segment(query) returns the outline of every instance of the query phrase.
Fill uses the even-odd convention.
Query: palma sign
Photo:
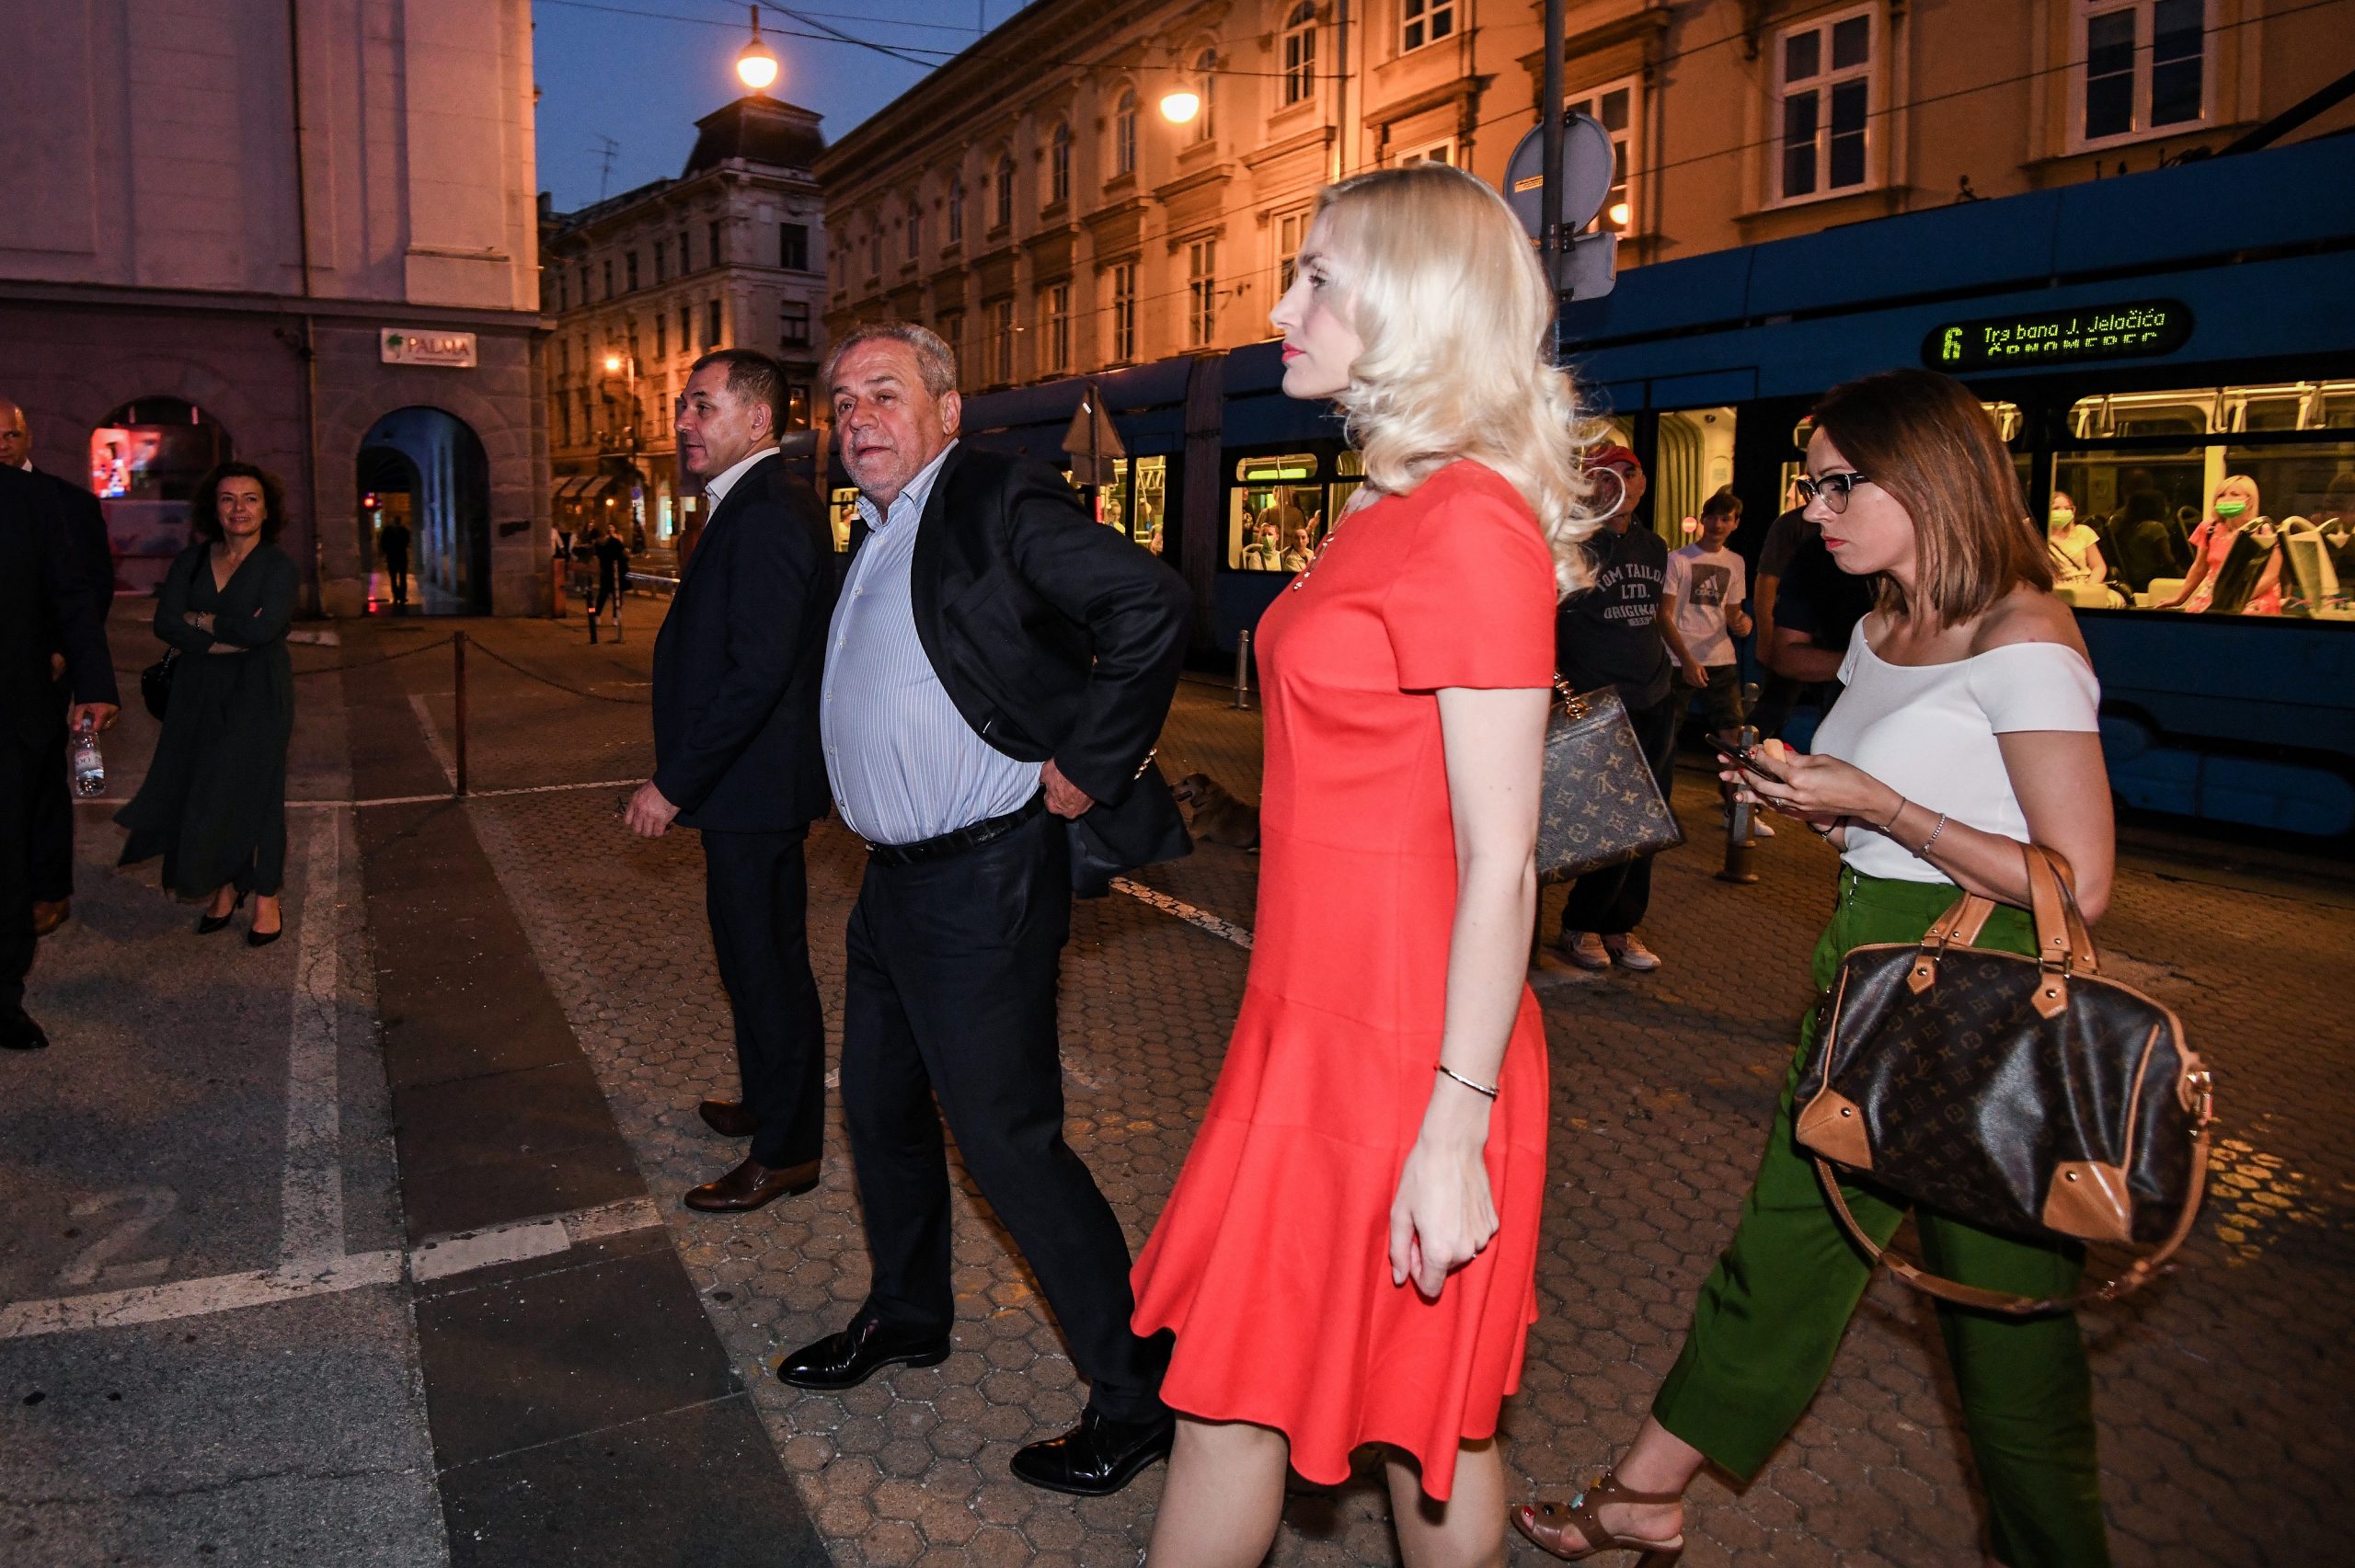
[[[2176,300],[2147,302],[1982,319],[1934,327],[1923,341],[1923,360],[1930,367],[1957,373],[2005,367],[2068,363],[2165,355],[2184,347],[2193,328],[2190,308]]]

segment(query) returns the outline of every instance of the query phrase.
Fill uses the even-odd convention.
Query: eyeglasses
[[[1802,498],[1802,508],[1812,504],[1820,496],[1833,515],[1844,514],[1852,490],[1858,486],[1872,483],[1867,476],[1858,472],[1849,471],[1828,474],[1817,480],[1801,475],[1792,482]]]

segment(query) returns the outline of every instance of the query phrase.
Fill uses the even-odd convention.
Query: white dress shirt
[[[729,492],[750,469],[763,460],[776,453],[779,449],[774,444],[757,449],[707,482],[704,486],[710,512],[716,512]]]
[[[870,532],[852,564],[833,617],[822,681],[821,734],[833,794],[846,826],[870,843],[913,843],[1019,809],[1040,789],[1040,765],[1007,757],[978,736],[949,699],[920,641],[913,613],[910,571],[923,512],[953,441],[880,512],[864,495],[857,504]]]

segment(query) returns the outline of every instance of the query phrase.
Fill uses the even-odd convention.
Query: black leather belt
[[[969,851],[1006,836],[1046,810],[1043,791],[1014,812],[982,820],[933,838],[904,844],[868,844],[870,858],[879,864],[896,867],[935,861]]]

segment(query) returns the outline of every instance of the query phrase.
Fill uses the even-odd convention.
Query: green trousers
[[[1755,1475],[1814,1397],[1867,1283],[1870,1266],[1832,1215],[1811,1162],[1794,1141],[1792,1090],[1813,1036],[1809,1020],[1738,1231],[1702,1288],[1686,1344],[1652,1407],[1662,1426],[1743,1481]],[[2109,1562],[2099,1497],[2090,1378],[2082,1335],[2071,1313],[2024,1320],[1938,1302],[1937,1311],[1971,1449],[1987,1496],[1992,1554],[2013,1568],[2098,1568]],[[1932,1271],[1978,1286],[2041,1297],[2072,1291],[2083,1269],[2078,1250],[1998,1235],[1930,1211],[1916,1213],[1924,1260]],[[1959,895],[1954,887],[1861,877],[1843,870],[1836,910],[1814,951],[1817,987],[1831,984],[1847,950],[1866,944],[1916,940]],[[1885,1243],[1906,1212],[1902,1201],[1869,1186],[1843,1184],[1849,1207],[1863,1230]],[[1980,939],[1982,945],[2032,954],[2033,932],[2024,912],[1999,908]]]

